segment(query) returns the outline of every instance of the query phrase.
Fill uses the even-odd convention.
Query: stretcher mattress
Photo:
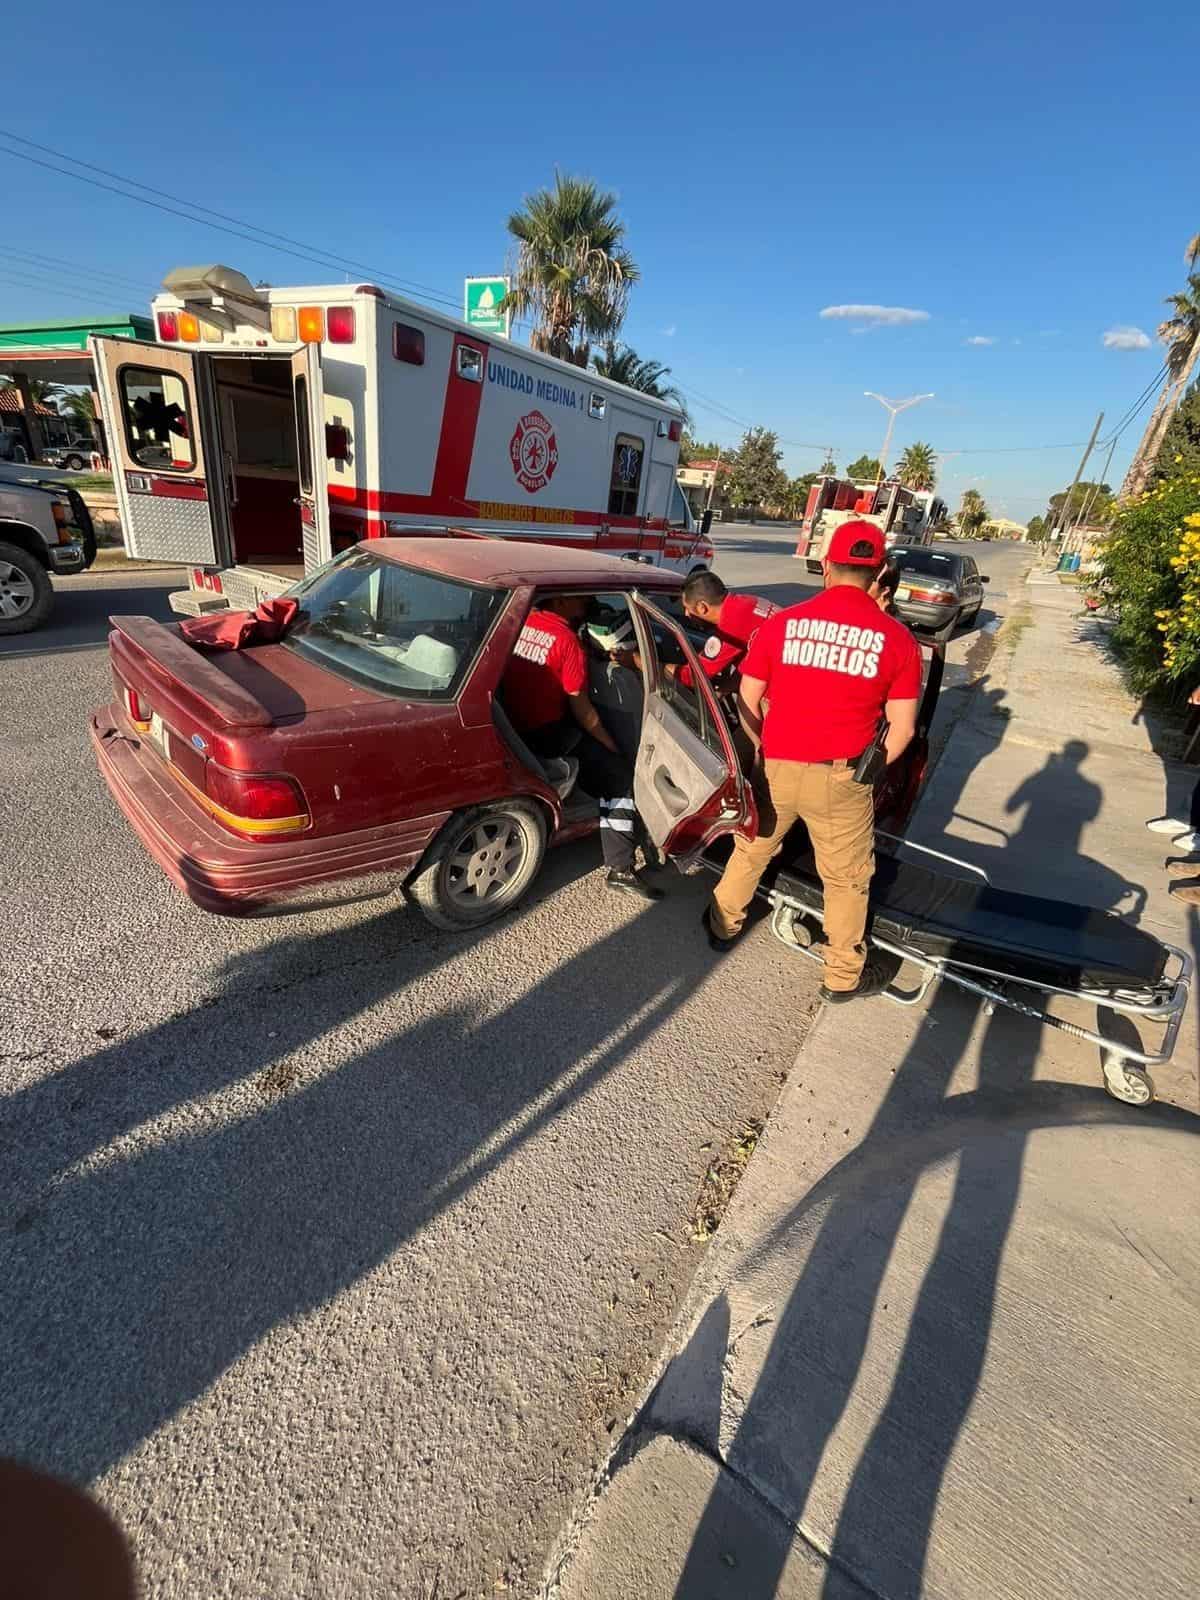
[[[1168,952],[1156,938],[1111,913],[1004,890],[887,856],[879,856],[871,889],[871,931],[892,943],[908,946],[929,957],[993,971],[1021,981],[1065,989],[1144,989],[1162,983]],[[815,911],[822,906],[821,887],[809,852],[782,862],[764,883]]]

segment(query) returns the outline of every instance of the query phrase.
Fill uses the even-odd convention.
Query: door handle
[[[668,771],[662,766],[655,771],[653,779],[654,785],[663,803],[672,815],[679,815],[687,808],[688,798],[685,792],[675,784]]]
[[[236,477],[232,455],[229,451],[224,451],[224,458],[226,477],[228,502],[231,508],[237,506],[238,498],[236,483]]]

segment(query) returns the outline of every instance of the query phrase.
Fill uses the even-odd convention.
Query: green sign
[[[508,335],[511,318],[507,313],[500,313],[498,308],[509,289],[509,280],[505,277],[467,278],[465,282],[465,302],[464,319],[473,330],[482,333]]]

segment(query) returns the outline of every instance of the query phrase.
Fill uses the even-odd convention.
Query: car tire
[[[85,465],[84,459],[79,454],[72,454],[65,459],[65,465],[69,470],[82,471]]]
[[[514,908],[532,883],[542,865],[547,841],[547,822],[541,809],[532,803],[512,800],[458,812],[445,826],[407,886],[408,893],[430,923],[443,930],[462,931],[484,925]]]
[[[54,597],[51,582],[45,569],[36,557],[21,547],[0,541],[0,637],[33,631],[44,623],[52,610]]]

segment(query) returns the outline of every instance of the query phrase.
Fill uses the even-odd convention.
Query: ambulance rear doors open
[[[297,579],[332,556],[321,354],[318,344],[304,344],[294,355],[193,352],[156,343],[92,336],[89,342],[110,443],[115,488],[127,552],[134,557],[204,567],[243,566]]]

